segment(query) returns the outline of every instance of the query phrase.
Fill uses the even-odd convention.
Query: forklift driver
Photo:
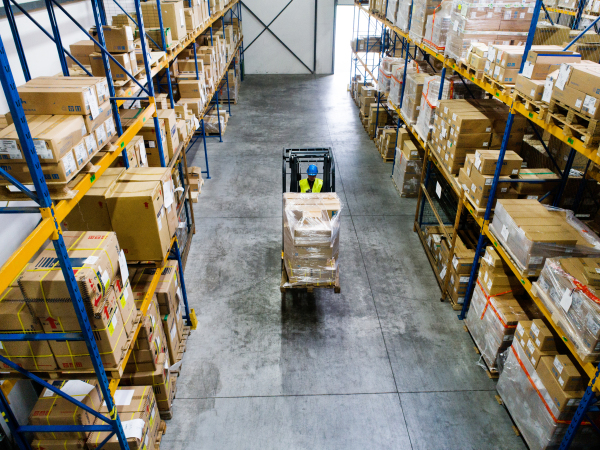
[[[315,176],[319,175],[318,174],[318,170],[316,165],[312,164],[307,168],[307,179],[300,180],[299,184],[301,193],[320,193],[323,185],[323,181]]]

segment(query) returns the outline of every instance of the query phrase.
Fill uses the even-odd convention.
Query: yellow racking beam
[[[0,292],[3,292],[21,271],[24,266],[29,262],[56,230],[55,221],[59,223],[66,218],[69,213],[79,201],[89,190],[93,184],[116,159],[121,152],[141,128],[144,122],[154,114],[155,108],[152,103],[143,113],[132,126],[128,128],[115,144],[111,145],[109,151],[100,161],[96,172],[88,174],[72,189],[78,192],[73,199],[59,201],[54,210],[54,218],[43,218],[37,226],[0,269]]]

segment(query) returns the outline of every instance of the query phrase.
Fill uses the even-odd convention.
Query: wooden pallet
[[[482,80],[484,76],[484,72],[483,70],[479,70],[472,66],[468,64],[467,63],[466,68],[466,69],[468,76],[471,80],[477,79],[478,80]]]
[[[341,291],[339,276],[340,269],[338,264],[338,267],[336,273],[335,281],[327,284],[314,284],[310,283],[302,284],[297,284],[293,286],[285,286],[289,283],[289,279],[285,267],[282,267],[282,271],[280,287],[280,292],[284,293],[293,290],[302,289],[306,289],[308,293],[312,293],[314,289],[320,288],[323,289],[333,289],[335,293],[340,293]]]
[[[485,365],[485,369],[486,373],[490,379],[498,379],[499,377],[499,372],[495,369],[490,370],[488,365],[483,357],[479,358],[483,363]],[[475,345],[474,344],[474,349],[477,354],[481,356],[481,353],[476,344],[467,326],[463,324],[464,330],[465,332],[469,333],[469,334]]]
[[[508,409],[504,403],[503,400],[499,394],[495,394],[495,398],[499,405],[504,407],[504,408],[508,413],[510,418],[513,423],[512,427],[513,431],[517,437],[522,437],[521,433]]]
[[[518,91],[515,91],[513,98],[514,101],[521,103],[528,112],[529,118],[536,118],[540,120],[545,120],[546,115],[548,111],[548,106],[542,102],[533,100],[529,97]]]
[[[187,326],[184,326],[183,332],[182,339],[179,344],[176,357],[175,356],[176,362],[180,362],[183,358],[185,351],[186,353],[187,343],[188,339],[191,332],[191,327]]]
[[[484,74],[482,79],[494,89],[498,91],[507,96],[511,96],[515,85],[513,84],[504,84],[500,83],[492,78],[488,74]]]
[[[157,433],[154,448],[155,450],[159,450],[160,446],[163,436],[166,432],[166,422],[162,419],[160,425],[159,423],[159,428]]]
[[[600,120],[592,119],[562,103],[553,99],[548,107],[548,115],[546,119],[546,123],[552,123],[562,128],[566,135],[575,137],[579,139],[583,142],[585,147],[594,147],[600,140]]]

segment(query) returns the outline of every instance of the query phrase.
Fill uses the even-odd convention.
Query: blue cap
[[[314,176],[318,175],[318,169],[316,165],[312,164],[308,167],[307,171],[307,175],[310,176]]]

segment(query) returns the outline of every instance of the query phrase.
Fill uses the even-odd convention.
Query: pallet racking
[[[110,434],[100,447],[116,434],[120,447],[125,450],[129,447],[112,397],[119,384],[121,374],[133,349],[131,345],[117,369],[106,370],[103,366],[83,300],[73,274],[73,270],[63,238],[60,223],[121,153],[126,168],[128,163],[126,146],[138,132],[146,121],[152,119],[158,129],[158,120],[153,79],[163,70],[167,81],[166,90],[173,108],[173,92],[170,80],[170,66],[180,52],[191,44],[195,53],[195,39],[208,30],[213,44],[213,24],[220,20],[222,27],[233,26],[234,19],[241,23],[241,1],[233,0],[222,10],[212,14],[208,5],[209,19],[169,51],[162,40],[163,53],[153,62],[144,39],[140,39],[145,71],[145,85],[129,73],[130,83],[140,88],[135,94],[133,87],[126,89],[123,96],[117,96],[111,73],[109,59],[118,64],[106,49],[102,26],[107,24],[105,4],[97,0],[90,0],[97,32],[96,40],[56,0],[46,0],[45,5],[50,19],[51,33],[47,31],[37,22],[14,0],[2,0],[26,82],[32,79],[12,7],[24,14],[56,44],[63,75],[70,76],[66,57],[71,55],[63,46],[55,14],[55,7],[63,13],[100,48],[108,84],[112,110],[119,138],[109,146],[107,154],[95,165],[93,172],[83,174],[82,178],[73,188],[74,196],[54,202],[43,175],[35,148],[3,43],[0,38],[0,79],[23,150],[35,190],[31,190],[15,179],[0,167],[0,175],[19,190],[22,195],[36,203],[33,207],[1,207],[0,214],[40,213],[42,217],[38,225],[0,269],[0,292],[4,291],[19,275],[25,266],[49,239],[53,243],[81,329],[81,333],[32,334],[2,333],[2,341],[29,341],[52,340],[84,341],[92,360],[93,371],[32,372],[23,369],[2,356],[0,360],[16,371],[3,375],[4,381],[0,390],[0,410],[18,447],[22,450],[31,448],[23,434],[28,432],[91,431],[106,431]],[[177,237],[173,237],[168,255],[164,260],[154,263],[156,270],[140,309],[142,317],[147,312],[167,258],[177,260],[179,269],[185,322],[194,329],[196,323],[195,312],[189,308],[185,285],[184,268],[195,227],[187,169],[186,154],[199,138],[203,139],[206,168],[203,172],[210,178],[206,148],[205,117],[214,107],[219,112],[219,92],[222,86],[226,87],[230,115],[228,70],[232,64],[234,73],[243,79],[243,37],[240,37],[208,97],[208,101],[200,117],[200,128],[187,141],[181,144],[168,167],[178,172],[184,186],[184,195],[177,211],[179,215],[184,208],[188,225],[185,248],[180,249]],[[11,409],[8,398],[14,379],[26,378],[36,382],[78,406],[102,421],[105,425],[40,426],[20,425]],[[109,412],[108,417],[93,410],[42,379],[49,375],[55,378],[97,378]],[[130,126],[123,130],[118,109],[126,103],[145,99],[149,104]],[[118,2],[113,2],[136,23],[141,36],[146,37],[140,0],[133,0],[137,22],[128,14]],[[158,134],[158,149],[162,166],[166,167],[162,142]],[[161,33],[164,37],[160,1],[156,0]],[[140,320],[130,342],[135,340],[142,326]],[[72,58],[87,75],[91,75],[84,66]],[[219,132],[217,136],[222,142],[222,134],[219,121]],[[192,0],[184,0],[191,7]],[[200,77],[196,66],[196,78]],[[162,89],[159,80],[157,86]]]
[[[434,214],[434,224],[439,224],[448,241],[454,243],[444,226],[454,223],[455,229],[460,222],[463,209],[468,211],[470,217],[479,227],[479,235],[468,286],[462,305],[454,305],[454,309],[461,311],[458,316],[461,321],[466,317],[477,276],[477,267],[486,241],[490,242],[512,271],[555,332],[566,345],[570,353],[591,380],[561,444],[560,449],[569,448],[582,422],[600,399],[600,369],[597,363],[585,363],[578,356],[572,344],[537,295],[530,279],[522,274],[507,251],[501,245],[489,228],[490,217],[495,195],[491,195],[485,208],[479,211],[462,195],[460,187],[428,145],[407,122],[406,127],[414,136],[425,151],[424,163],[413,229],[418,233],[444,296],[446,286],[436,271],[434,260],[422,232],[424,210],[426,203]],[[562,172],[558,190],[554,203],[556,207],[564,190],[576,153],[580,153],[596,164],[600,163],[600,158],[596,148],[591,149],[581,140],[553,124],[546,124],[521,98],[512,95],[496,83],[490,83],[471,74],[465,65],[411,38],[387,19],[388,0],[383,1],[384,9],[381,14],[373,13],[359,1],[355,2],[354,36],[358,36],[361,14],[367,16],[369,23],[373,20],[382,25],[382,32],[378,37],[381,47],[380,58],[386,55],[395,56],[397,38],[402,41],[402,56],[405,60],[405,69],[399,105],[383,104],[397,115],[397,130],[406,122],[401,111],[407,62],[415,57],[410,54],[410,45],[414,45],[416,54],[417,48],[427,59],[434,58],[442,63],[440,97],[447,69],[456,73],[463,81],[467,80],[478,86],[489,94],[510,107],[510,111],[500,151],[499,161],[490,192],[495,193],[515,114],[520,114],[542,129],[571,147],[566,166]],[[579,0],[577,10],[570,10],[546,7],[541,0],[536,0],[520,72],[535,35],[538,22],[541,15],[553,24],[559,20],[561,15],[573,16],[572,29],[580,29],[581,18],[591,21],[564,50],[566,50],[585,33],[594,28],[600,19],[599,15],[583,14],[587,1]],[[374,73],[380,62],[368,67],[353,49],[352,64],[356,67],[361,62],[365,74],[370,74],[372,81],[377,81]],[[456,204],[456,208],[443,208],[448,199]],[[386,52],[392,35],[394,40],[393,51]],[[556,165],[543,140],[538,136],[545,150]],[[582,180],[584,184],[590,165],[589,161]],[[378,112],[382,94],[378,92],[377,96]],[[433,180],[438,199],[433,198]],[[589,177],[598,180],[597,175],[590,171]],[[576,203],[580,200],[581,188]],[[369,28],[366,38],[369,42]],[[556,14],[553,21],[551,13]]]

